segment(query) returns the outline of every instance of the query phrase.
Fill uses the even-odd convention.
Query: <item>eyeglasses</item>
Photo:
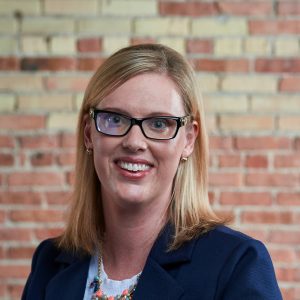
[[[159,116],[144,118],[132,118],[128,116],[114,112],[105,110],[101,110],[90,108],[89,114],[91,118],[95,120],[95,126],[98,132],[102,133],[109,136],[121,137],[126,135],[134,125],[138,125],[140,128],[144,136],[147,138],[155,140],[167,140],[175,138],[180,127],[184,126],[191,120],[191,116],[176,117],[170,116]]]

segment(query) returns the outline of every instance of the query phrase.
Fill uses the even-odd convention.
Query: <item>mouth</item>
[[[134,173],[145,172],[149,171],[153,166],[150,162],[143,160],[121,159],[119,159],[114,162],[123,170]]]

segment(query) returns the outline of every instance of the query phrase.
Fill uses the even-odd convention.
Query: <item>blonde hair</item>
[[[194,120],[199,123],[199,133],[195,145],[193,153],[186,162],[179,164],[174,181],[171,203],[169,209],[169,221],[174,225],[175,231],[171,249],[177,248],[185,242],[212,228],[224,222],[217,217],[211,208],[208,197],[207,175],[208,171],[208,141],[204,121],[203,107],[193,70],[182,56],[171,48],[157,44],[144,44],[121,49],[106,60],[98,69],[90,81],[86,90],[78,122],[77,145],[77,158],[75,172],[75,184],[73,196],[65,231],[59,239],[59,245],[70,251],[83,251],[91,254],[103,239],[104,229],[104,221],[101,200],[101,186],[94,167],[92,156],[87,155],[84,142],[84,121],[91,107],[95,107],[105,97],[130,78],[146,72],[153,72],[166,75],[173,80],[181,94],[186,115],[192,115]]]

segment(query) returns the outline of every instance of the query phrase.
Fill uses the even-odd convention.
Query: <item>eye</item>
[[[169,124],[168,125],[168,120],[164,119],[154,118],[155,119],[151,119],[151,121],[150,125],[152,129],[157,130],[164,130],[168,128]]]
[[[126,118],[116,113],[105,112],[104,114],[104,112],[98,115],[98,122],[101,128],[105,127],[106,128],[112,128],[121,127],[125,125],[127,125],[128,122]]]

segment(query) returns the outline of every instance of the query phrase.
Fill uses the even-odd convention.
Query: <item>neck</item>
[[[111,279],[120,280],[131,277],[136,274],[142,271],[150,251],[156,239],[167,220],[167,206],[163,209],[155,207],[155,205],[153,206],[141,207],[135,210],[122,208],[114,209],[104,208],[104,212],[106,229],[102,252],[105,271]]]

